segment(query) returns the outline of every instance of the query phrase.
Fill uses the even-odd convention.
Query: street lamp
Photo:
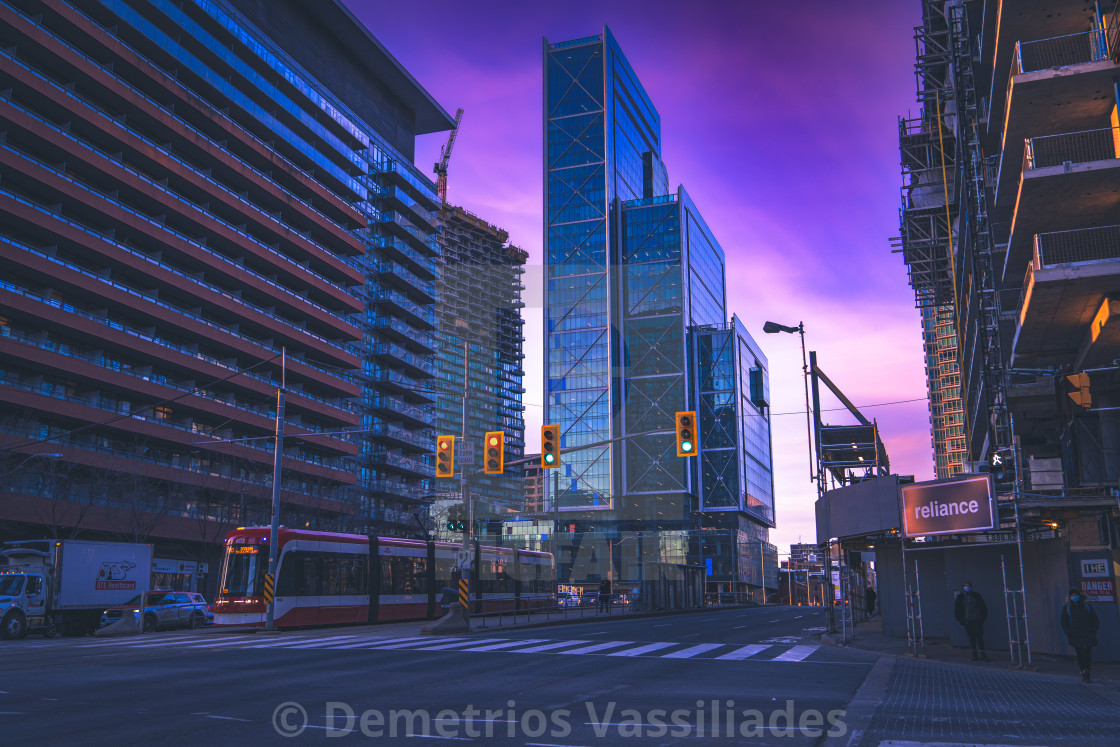
[[[810,368],[806,353],[803,321],[796,327],[789,326],[767,321],[762,328],[764,332],[770,334],[782,332],[800,334],[803,359],[803,376],[805,389],[807,434],[809,441],[810,479],[816,481],[818,500],[824,497],[825,487],[820,449],[820,431],[814,429],[810,417],[810,407],[814,409],[813,421],[819,429],[820,424],[816,369],[816,352],[812,355],[813,367],[813,394],[812,405],[810,405],[809,388],[809,378]],[[825,566],[826,578],[831,594],[832,588],[831,537],[826,543],[827,553]],[[828,611],[830,632],[835,629],[833,612],[835,599],[830,600]],[[815,477],[813,464],[815,455],[816,460]],[[814,435],[816,440],[816,449],[814,452]],[[831,521],[828,525],[831,534]],[[829,504],[825,504],[826,510]]]
[[[806,403],[806,421],[809,450],[808,455],[810,467],[810,481],[817,479],[813,464],[813,451],[812,428],[810,418],[810,402],[808,384],[809,369],[806,354],[804,326],[802,321],[796,327],[779,324],[768,320],[763,327],[764,333],[773,334],[783,332],[793,334],[800,334],[803,362],[803,375]]]
[[[30,455],[25,458],[12,469],[4,473],[0,473],[0,477],[6,477],[13,474],[21,469],[25,465],[32,460],[36,458],[58,459],[63,457],[64,455],[60,453],[39,453]]]

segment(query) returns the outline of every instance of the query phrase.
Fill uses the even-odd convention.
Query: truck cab
[[[47,611],[48,583],[44,574],[20,571],[7,571],[0,573],[0,637],[7,639],[16,639],[24,637],[30,629],[46,629],[49,625]]]

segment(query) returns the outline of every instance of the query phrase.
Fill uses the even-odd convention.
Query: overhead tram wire
[[[858,404],[857,409],[861,409],[910,403],[922,401],[928,401],[928,396],[922,397],[859,405]],[[771,413],[771,416],[800,415],[804,414],[804,410],[787,412]],[[845,410],[848,408],[842,407],[835,407],[833,408],[822,408],[821,412],[827,412]],[[527,407],[543,407],[543,404],[533,403],[522,403]]]

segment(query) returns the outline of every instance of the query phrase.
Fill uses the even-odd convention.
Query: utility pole
[[[269,541],[270,550],[268,570],[268,579],[274,581],[276,577],[279,558],[279,541],[278,537],[280,509],[280,493],[282,469],[285,407],[286,372],[286,348],[281,349],[281,384],[277,391],[277,399],[272,490],[272,520]],[[266,631],[273,631],[275,614],[275,588],[267,590],[267,606]]]
[[[818,500],[823,499],[825,491],[825,472],[823,468],[820,443],[821,429],[819,387],[816,351],[810,351],[809,363],[811,376],[811,384],[813,404],[814,438],[814,449],[817,466],[817,488]],[[826,521],[829,536],[825,538],[825,563],[826,585],[828,597],[828,624],[829,632],[835,632],[835,591],[832,576],[832,552],[830,510],[826,502]]]

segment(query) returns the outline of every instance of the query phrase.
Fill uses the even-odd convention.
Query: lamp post
[[[811,366],[806,354],[803,321],[795,327],[768,321],[763,326],[763,332],[770,334],[783,332],[792,334],[797,332],[801,337],[803,364],[803,376],[805,389],[807,433],[809,440],[810,480],[816,482],[818,501],[824,497],[825,487],[822,466],[822,457],[820,449],[820,435],[819,398],[816,371],[816,351],[811,354]],[[831,536],[826,541],[827,554],[825,564],[826,581],[831,595],[832,593]],[[834,631],[834,597],[829,600],[828,615],[828,625],[830,633]],[[809,393],[809,372],[813,371],[813,394],[811,403]],[[828,529],[831,535],[831,524],[829,520]],[[810,421],[810,408],[814,414]],[[814,476],[814,456],[816,463]]]
[[[795,327],[783,325],[774,322],[766,321],[763,327],[764,333],[773,334],[783,332],[800,335],[803,363],[803,378],[806,402],[806,422],[809,451],[810,481],[816,480],[813,462],[813,445],[812,428],[810,418],[810,404],[808,384],[809,369],[806,354],[806,348],[803,322],[799,322],[799,325]]]

